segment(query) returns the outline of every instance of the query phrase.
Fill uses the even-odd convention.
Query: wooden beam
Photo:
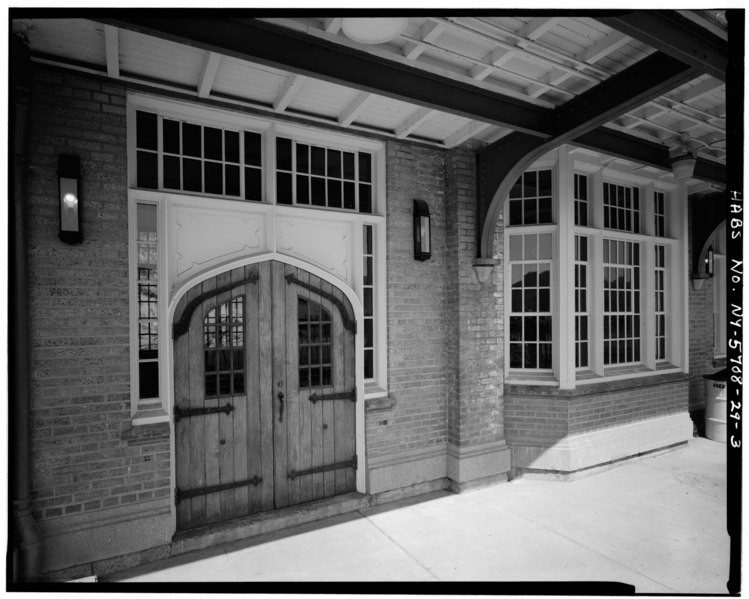
[[[518,40],[517,45],[521,47],[527,46],[529,42],[535,41],[542,36],[558,23],[558,18],[548,17],[538,17],[532,19],[517,31],[515,33],[518,37],[523,38]]]
[[[518,132],[514,132],[488,147],[478,155],[477,210],[478,258],[492,258],[494,251],[494,241],[496,226],[503,203],[515,181],[536,159],[561,144],[571,142],[580,136],[600,128],[606,123],[663,94],[698,76],[698,70],[662,53],[655,53],[553,110],[554,120],[554,137],[544,140]]]
[[[372,100],[374,98],[373,94],[362,92],[346,107],[338,119],[339,124],[344,127],[348,127],[363,111]]]
[[[354,48],[350,48],[294,30],[255,19],[240,21],[222,18],[169,18],[134,16],[127,11],[112,13],[126,17],[99,19],[104,23],[262,64],[407,102],[543,137],[550,136],[549,110],[529,102],[484,89],[477,89],[474,85],[395,62]],[[429,35],[436,35],[436,28],[431,29]]]
[[[420,108],[412,115],[396,127],[395,132],[396,138],[403,139],[405,138],[422,124],[431,118],[438,114],[438,112],[432,109]]]
[[[220,54],[214,52],[210,52],[207,57],[198,84],[198,95],[201,97],[205,97],[209,96],[212,88],[221,58]]]
[[[120,74],[119,69],[119,41],[118,28],[110,25],[105,25],[104,29],[105,39],[105,47],[107,71],[108,76],[114,78],[119,78]]]
[[[634,10],[619,15],[593,16],[599,21],[656,49],[698,69],[722,81],[726,81],[726,70],[728,66],[728,43],[704,28],[683,17],[673,10]]]
[[[476,121],[470,121],[469,123],[449,136],[444,142],[446,147],[451,148],[461,144],[482,132],[491,126],[490,124]]]
[[[306,78],[300,75],[291,75],[286,80],[277,98],[274,102],[273,108],[277,112],[283,112],[288,106],[301,88]]]

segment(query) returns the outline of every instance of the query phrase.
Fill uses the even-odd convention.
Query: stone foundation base
[[[556,479],[567,479],[576,477],[594,468],[616,463],[621,460],[686,443],[693,435],[693,424],[687,412],[630,423],[563,438],[552,444],[545,444],[543,440],[517,440],[511,442],[513,469],[512,477],[527,474]]]

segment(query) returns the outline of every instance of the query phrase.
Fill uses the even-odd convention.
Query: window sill
[[[572,389],[561,389],[557,381],[550,383],[545,380],[522,381],[511,379],[505,380],[504,391],[506,395],[552,395],[560,397],[571,397],[659,385],[686,380],[688,376],[680,369],[666,364],[666,368],[654,370],[646,369],[641,367],[636,369],[627,368],[627,373],[609,370],[604,377],[599,377],[592,373],[586,374],[586,378],[576,380],[576,387]]]
[[[154,423],[133,425],[132,427],[122,432],[120,439],[130,445],[139,445],[164,441],[169,439],[170,433],[170,426],[168,421]]]
[[[161,408],[161,403],[153,405],[139,405],[137,412],[133,415],[132,420],[133,426],[138,426],[162,423],[168,423],[170,418],[166,411]]]

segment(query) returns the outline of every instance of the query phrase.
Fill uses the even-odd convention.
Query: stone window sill
[[[504,386],[504,395],[529,395],[544,396],[573,397],[654,386],[687,380],[689,376],[679,369],[674,368],[666,370],[652,370],[642,369],[637,372],[618,373],[607,372],[607,377],[594,377],[578,380],[576,388],[572,389],[560,389],[558,383],[550,385],[545,381],[539,384],[529,381],[518,381],[506,380]]]
[[[170,427],[169,422],[158,422],[158,423],[134,425],[122,432],[121,439],[129,445],[139,445],[158,442],[168,440],[170,436]]]

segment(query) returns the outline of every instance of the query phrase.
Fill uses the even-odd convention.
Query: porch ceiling
[[[726,138],[725,82],[721,77],[728,51],[724,17],[719,11],[653,11],[613,12],[486,13],[429,16],[420,11],[409,17],[407,27],[393,39],[383,44],[363,44],[346,37],[341,18],[326,10],[313,17],[279,10],[277,14],[244,12],[156,11],[87,11],[84,18],[58,11],[49,19],[43,9],[10,11],[13,32],[26,38],[35,61],[54,64],[175,91],[185,95],[238,104],[271,114],[282,114],[348,130],[425,143],[448,148],[472,139],[491,144],[516,131],[548,139],[557,135],[557,117],[585,119],[585,106],[570,110],[572,100],[658,52],[687,64],[693,74],[680,84],[640,103],[628,101],[626,88],[619,89],[624,110],[572,143],[616,158],[613,167],[628,170],[644,168],[631,160],[646,155],[643,165],[664,178],[672,177],[667,161],[685,138],[700,160],[692,186],[719,185],[725,180]],[[666,23],[668,27],[660,38],[655,33]],[[617,152],[605,144],[619,143]]]

